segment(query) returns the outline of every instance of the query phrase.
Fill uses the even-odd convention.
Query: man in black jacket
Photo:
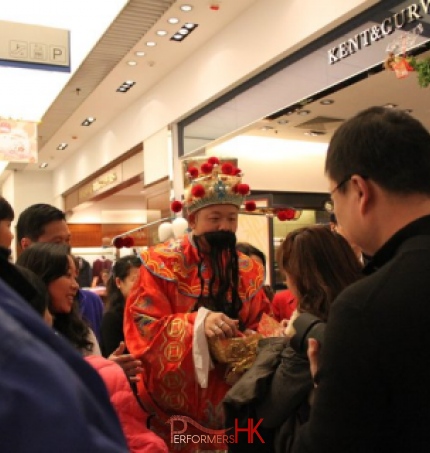
[[[346,289],[338,298],[332,307],[319,357],[316,392],[310,419],[297,433],[293,452],[364,452],[417,453],[430,451],[430,283],[430,134],[420,123],[404,112],[374,107],[362,112],[346,122],[336,131],[329,146],[325,169],[336,216],[349,238],[373,258],[364,270],[367,277]]]

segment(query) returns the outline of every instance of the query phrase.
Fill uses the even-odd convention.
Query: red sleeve
[[[248,329],[257,330],[257,327],[263,313],[270,315],[272,315],[271,305],[262,287],[250,300],[244,302],[240,314],[241,318]]]
[[[164,280],[150,273],[145,267],[141,265],[139,281],[132,291],[127,301],[124,314],[124,334],[127,347],[131,353],[142,360],[145,372],[159,380],[161,375],[184,368],[183,372],[189,373],[193,368],[192,346],[193,342],[193,331],[194,323],[197,312],[190,313],[189,311],[195,301],[191,298],[178,295],[176,283],[171,281]]]

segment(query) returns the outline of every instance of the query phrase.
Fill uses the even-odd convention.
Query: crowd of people
[[[236,241],[239,213],[249,189],[242,181],[242,174],[230,161],[211,158],[189,169],[183,202],[174,202],[176,210],[184,210],[190,227],[188,233],[116,260],[106,278],[107,304],[77,284],[78,265],[71,248],[71,236],[63,211],[47,204],[30,205],[17,219],[17,244],[20,252],[15,264],[10,259],[14,210],[5,198],[0,198],[0,322],[2,371],[0,375],[0,450],[11,452],[132,452],[136,453],[225,451],[236,452],[415,452],[426,452],[430,447],[430,403],[427,389],[429,337],[428,331],[430,288],[426,279],[430,272],[430,133],[406,112],[372,106],[339,126],[329,145],[325,167],[333,211],[332,224],[298,228],[285,237],[276,257],[289,289],[274,294],[265,284],[266,256],[253,245]],[[274,327],[268,335],[266,319],[271,319]],[[247,367],[236,366],[246,358]]]

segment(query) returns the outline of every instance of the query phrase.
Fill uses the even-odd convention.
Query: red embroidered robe
[[[189,237],[185,236],[182,240],[170,241],[157,245],[142,253],[142,263],[139,280],[127,300],[124,316],[124,331],[126,344],[130,352],[142,360],[144,371],[138,385],[139,393],[146,407],[156,414],[151,426],[169,445],[171,435],[170,426],[165,423],[173,415],[186,415],[207,428],[218,429],[223,428],[222,400],[229,387],[224,381],[225,365],[217,363],[209,373],[208,388],[201,388],[196,379],[192,352],[194,328],[197,311],[191,312],[200,294],[201,288],[198,272],[199,257],[195,245],[191,243]],[[270,305],[262,288],[264,281],[263,267],[247,256],[239,253],[239,294],[243,303],[239,317],[247,328],[256,329],[262,314],[270,312]],[[188,444],[180,447],[176,444],[169,446],[169,451],[198,451],[201,446]],[[206,294],[211,271],[208,267],[204,265],[203,274]],[[221,448],[213,444],[204,449]]]

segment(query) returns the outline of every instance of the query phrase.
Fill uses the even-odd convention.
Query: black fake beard
[[[196,309],[203,306],[213,311],[223,312],[232,319],[238,319],[242,303],[238,292],[239,274],[238,255],[236,249],[236,237],[235,233],[228,231],[219,231],[215,232],[209,232],[193,237],[199,254],[200,260],[198,270],[201,286],[201,290]],[[209,265],[212,271],[208,289],[208,296],[204,298],[204,280],[202,274],[204,259],[206,260],[206,265]],[[227,299],[229,292],[231,293],[231,302]]]

